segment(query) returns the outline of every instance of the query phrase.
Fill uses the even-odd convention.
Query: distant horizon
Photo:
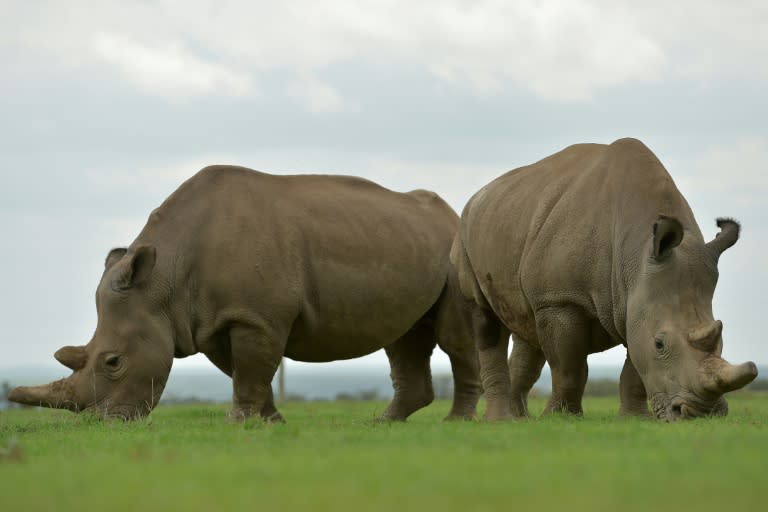
[[[288,363],[288,367],[296,368],[315,367],[326,365],[341,367],[380,368],[389,368],[389,364],[383,350],[360,358],[349,359],[325,362],[306,362],[285,358]],[[615,356],[621,347],[615,347],[609,351],[589,355],[588,360],[589,367],[622,367],[624,359],[620,360]],[[199,353],[186,358],[174,358],[173,363],[173,369],[182,368],[187,369],[215,367],[203,354]],[[0,373],[3,369],[14,368],[56,367],[65,368],[56,361],[51,354],[50,360],[38,362],[25,362],[14,364],[0,362]],[[430,361],[432,368],[443,368],[450,369],[450,361],[446,355],[437,350]],[[768,367],[768,361],[752,359],[758,367]],[[610,356],[605,355],[610,352]],[[735,363],[738,361],[729,361]]]
[[[310,373],[319,371],[321,373],[355,373],[369,371],[389,371],[390,367],[387,363],[369,362],[365,364],[360,364],[355,360],[349,360],[320,363],[306,363],[289,360],[290,364],[286,365],[286,372]],[[26,371],[34,372],[59,373],[63,376],[70,375],[72,371],[55,362],[50,363],[7,365],[0,365],[0,381],[2,381],[5,373],[12,372],[16,374]],[[225,374],[212,363],[206,364],[180,365],[176,359],[170,373],[178,372],[193,373],[200,371]],[[589,370],[615,370],[620,371],[623,365],[610,362],[603,362],[593,363],[589,362]],[[451,373],[451,368],[449,364],[432,364],[431,368],[433,375],[437,372],[446,373]],[[756,362],[759,372],[758,379],[768,378],[768,363]],[[541,372],[549,373],[549,366],[546,362]]]

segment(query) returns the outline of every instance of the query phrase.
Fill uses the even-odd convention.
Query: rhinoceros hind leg
[[[512,412],[516,417],[529,417],[528,398],[531,389],[540,376],[545,360],[544,355],[540,348],[529,343],[513,335],[513,348],[508,362],[511,380]]]
[[[620,377],[620,400],[621,402],[619,415],[624,416],[632,416],[649,417],[651,416],[648,406],[647,395],[645,387],[628,354]]]
[[[445,420],[475,420],[477,416],[477,406],[482,390],[479,375],[479,362],[474,347],[474,342],[470,339],[468,345],[468,349],[448,343],[444,345],[441,342],[441,347],[449,356],[453,376],[454,392],[452,407]]]
[[[391,365],[391,374],[394,391],[393,399],[381,416],[380,420],[404,421],[414,412],[430,404],[434,399],[430,366],[430,358],[436,344],[433,330],[427,323],[422,321],[412,328],[409,332],[385,349]]]
[[[536,314],[537,336],[552,372],[552,393],[544,411],[545,415],[558,412],[583,415],[582,400],[588,374],[587,359],[591,331],[589,320],[577,307],[559,306],[538,310]]]
[[[472,310],[475,302],[465,300],[458,292],[458,284],[452,287],[447,287],[441,299],[437,317],[437,323],[435,331],[439,347],[449,356],[453,375],[454,391],[452,408],[445,420],[474,420],[477,416],[476,409],[482,390],[480,379],[479,362],[472,331]]]
[[[489,421],[498,421],[515,419],[511,407],[511,386],[508,363],[507,362],[510,331],[501,323],[492,311],[485,309],[476,309],[475,314],[475,337],[478,351],[482,384],[485,395],[486,403],[485,419]]]

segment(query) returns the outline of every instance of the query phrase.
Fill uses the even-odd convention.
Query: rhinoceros
[[[209,166],[185,182],[154,211],[132,246],[110,251],[96,294],[97,328],[88,345],[61,348],[54,357],[74,372],[69,377],[42,386],[14,388],[9,398],[16,402],[82,411],[91,410],[104,417],[131,419],[149,414],[160,398],[174,359],[202,353],[233,380],[233,419],[258,415],[269,421],[282,421],[273,401],[271,382],[283,356],[299,361],[320,362],[354,358],[385,348],[390,363],[395,395],[381,418],[401,421],[433,400],[429,360],[436,343],[450,356],[456,392],[449,418],[473,418],[480,391],[479,367],[471,329],[472,314],[467,311],[448,257],[460,218],[436,193],[420,190],[399,194],[362,178],[320,175],[272,175],[234,166]]]
[[[746,386],[758,374],[754,362],[734,366],[722,359],[722,323],[713,318],[712,301],[718,276],[719,255],[738,241],[740,226],[736,221],[719,218],[720,233],[706,244],[689,206],[656,156],[638,139],[620,139],[609,145],[576,144],[533,164],[506,173],[479,190],[466,205],[450,257],[458,272],[462,293],[479,306],[478,345],[482,380],[487,399],[486,418],[493,420],[528,416],[527,397],[546,360],[552,370],[552,393],[544,413],[557,411],[582,414],[582,398],[587,378],[587,355],[623,344],[628,349],[620,380],[621,414],[647,416],[649,399],[655,418],[667,420],[728,413],[724,393]],[[508,362],[507,355],[510,332],[514,343]]]

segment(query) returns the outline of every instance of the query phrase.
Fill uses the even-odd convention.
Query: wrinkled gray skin
[[[54,357],[74,371],[70,377],[44,386],[15,388],[9,399],[23,403],[65,408],[75,411],[93,410],[105,417],[134,418],[148,414],[159,400],[174,359],[202,352],[233,380],[234,420],[256,415],[272,421],[282,419],[273,402],[271,382],[283,355],[299,361],[320,362],[359,357],[385,347],[391,364],[395,396],[382,418],[401,421],[433,400],[429,360],[436,343],[451,357],[456,393],[450,418],[473,418],[480,391],[479,371],[468,312],[449,262],[449,250],[460,219],[434,192],[396,193],[359,178],[331,176],[273,176],[238,167],[215,166],[204,169],[185,183],[152,213],[144,229],[130,247],[110,252],[96,295],[98,322],[94,336],[85,347],[64,347]]]
[[[690,209],[663,166],[648,148],[635,139],[621,139],[610,145],[576,144],[532,165],[508,172],[479,191],[467,204],[451,254],[464,295],[482,307],[477,343],[487,404],[486,418],[493,420],[527,416],[527,397],[546,360],[552,369],[553,390],[545,412],[582,413],[582,397],[587,377],[587,355],[622,344],[629,348],[620,383],[621,414],[648,415],[648,397],[655,417],[667,420],[728,413],[723,394],[746,385],[758,375],[754,362],[734,367],[722,359],[722,324],[714,319],[711,304],[718,276],[717,263],[721,253],[737,241],[740,227],[735,221],[718,219],[721,230],[716,239],[706,244]],[[510,331],[514,341],[512,355],[506,360]]]

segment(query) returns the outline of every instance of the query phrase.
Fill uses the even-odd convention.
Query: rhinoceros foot
[[[474,412],[470,413],[461,414],[455,413],[451,413],[444,418],[444,421],[448,422],[449,421],[477,421],[478,419],[477,414]]]
[[[633,406],[622,404],[619,411],[619,416],[622,417],[649,418],[653,417],[646,403],[640,405],[635,405]]]
[[[242,423],[249,419],[257,416],[266,423],[271,424],[286,423],[285,419],[278,411],[274,409],[267,414],[257,414],[253,408],[234,407],[228,414],[227,417],[228,421],[232,423]]]

